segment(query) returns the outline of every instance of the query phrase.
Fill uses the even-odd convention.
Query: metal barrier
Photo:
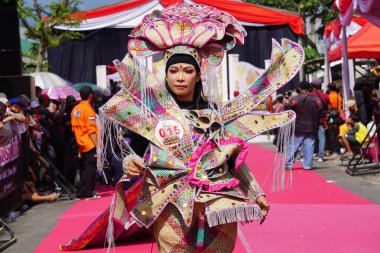
[[[17,238],[14,236],[14,232],[10,226],[2,219],[0,217],[0,229],[5,229],[8,234],[9,234],[10,237],[11,238],[7,239],[0,240],[0,252],[1,252],[12,245],[17,242]]]
[[[377,136],[378,140],[377,147],[374,148],[378,149],[380,142],[380,124],[376,122],[376,123],[372,125],[365,138],[365,139],[369,138],[367,142],[363,142],[355,151],[348,164],[346,169],[346,173],[352,176],[359,175],[380,173],[380,165],[378,157],[376,157],[376,162],[370,161],[372,162],[366,163],[364,161],[364,155],[368,149],[371,145],[374,137]],[[376,129],[376,134],[371,136],[370,134],[374,126]],[[376,154],[378,156],[377,151]]]
[[[74,199],[76,196],[76,189],[66,178],[58,169],[49,158],[45,155],[41,153],[40,155],[36,155],[36,154],[32,152],[33,154],[43,167],[44,167],[53,174],[54,174],[55,178],[55,182],[56,182],[58,187],[63,190],[62,195],[61,193],[60,199]]]

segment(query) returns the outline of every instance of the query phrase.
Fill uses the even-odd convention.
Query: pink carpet
[[[250,145],[250,152],[247,158],[247,163],[267,194],[268,199],[271,205],[271,210],[267,221],[261,226],[257,223],[240,226],[239,235],[235,252],[295,253],[299,252],[318,253],[324,252],[345,253],[357,252],[366,253],[379,252],[380,246],[379,234],[380,222],[380,206],[379,206],[336,185],[328,182],[314,171],[304,171],[298,163],[293,171],[293,185],[291,190],[276,193],[270,192],[271,180],[272,173],[268,172],[272,165],[274,158],[274,152],[255,145]],[[51,233],[45,238],[35,251],[39,253],[52,252],[59,252],[58,245],[69,242],[73,238],[81,234],[84,230],[110,203],[112,191],[104,187],[99,189],[103,198],[89,201],[80,200],[63,214],[59,219],[58,223]],[[149,239],[137,242],[125,243],[116,247],[116,252],[151,252],[152,243]],[[104,252],[104,248],[94,248],[81,251],[84,252]],[[153,244],[153,252],[157,252],[156,244]]]

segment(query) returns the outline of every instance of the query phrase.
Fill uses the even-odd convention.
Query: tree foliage
[[[315,23],[316,20],[320,20],[322,24],[317,30],[317,34],[321,37],[323,36],[323,30],[325,25],[332,20],[338,17],[338,13],[337,9],[332,6],[335,0],[289,0],[285,1],[271,0],[245,0],[247,2],[259,5],[291,11],[296,13],[302,17],[305,22],[306,18],[310,18],[311,23]]]
[[[32,48],[30,57],[35,58],[36,71],[46,71],[48,66],[47,61],[47,50],[50,48],[59,46],[63,41],[82,38],[82,34],[78,32],[55,29],[58,25],[64,25],[74,27],[78,27],[82,18],[80,14],[73,15],[74,13],[78,13],[78,6],[81,0],[61,0],[44,5],[41,5],[38,0],[34,0],[32,6],[27,5],[24,0],[18,0],[19,17],[22,25],[26,30],[25,35],[28,39],[35,41],[34,47]]]
[[[317,35],[321,38],[323,37],[324,28],[327,23],[333,20],[338,17],[338,12],[336,8],[332,7],[334,0],[289,0],[285,1],[273,0],[246,0],[246,2],[268,7],[281,9],[293,12],[301,17],[306,25],[306,20],[310,21],[311,25],[314,25],[316,21],[320,20],[321,24],[315,30]],[[310,40],[307,35],[302,38],[305,54],[305,59],[306,61],[315,59],[320,57],[320,56],[313,41]],[[320,64],[315,64],[315,66],[307,66],[305,70],[306,73],[311,73],[321,68]]]

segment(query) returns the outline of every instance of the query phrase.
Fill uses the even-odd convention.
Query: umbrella
[[[68,96],[70,95],[74,96],[77,101],[81,100],[81,98],[79,92],[74,89],[73,87],[69,86],[55,86],[45,89],[43,89],[42,93],[45,94],[46,94],[52,99],[64,99]]]
[[[74,84],[74,83],[68,80],[64,79],[67,83],[69,86],[73,86]]]
[[[77,83],[73,85],[75,86],[73,86],[75,90],[80,91],[81,88],[85,86],[88,86],[92,88],[92,90],[95,90],[93,91],[97,90],[102,92],[104,90],[95,84],[86,82],[82,82],[84,83]]]
[[[34,77],[35,81],[35,86],[39,86],[40,88],[45,89],[56,86],[64,86],[68,85],[68,84],[64,79],[57,75],[53,73],[49,72],[33,72],[35,73],[30,73],[29,75]]]

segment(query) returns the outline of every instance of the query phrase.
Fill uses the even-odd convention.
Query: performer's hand
[[[127,175],[131,177],[138,177],[145,174],[145,172],[146,168],[142,162],[136,159],[132,159],[128,164],[127,169]]]
[[[266,196],[259,196],[256,201],[256,202],[259,206],[261,210],[263,218],[262,219],[260,223],[261,225],[264,222],[268,214],[270,209],[270,205],[268,203],[266,198],[264,197]]]

